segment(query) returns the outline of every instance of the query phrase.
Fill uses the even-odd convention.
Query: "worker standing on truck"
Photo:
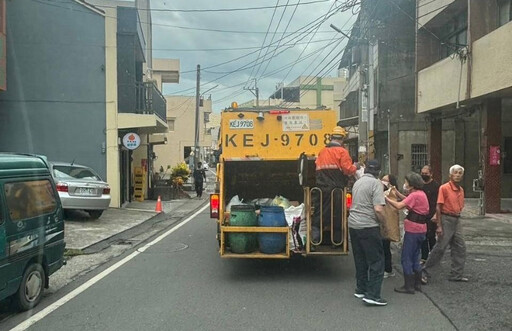
[[[344,140],[347,134],[344,128],[336,126],[331,134],[329,143],[320,151],[316,161],[316,186],[322,190],[322,208],[320,208],[320,203],[318,195],[315,195],[313,200],[314,210],[312,225],[312,238],[314,243],[320,242],[320,228],[321,220],[320,209],[322,209],[322,225],[324,229],[331,229],[331,193],[333,189],[342,189],[334,191],[334,216],[332,220],[334,222],[334,241],[337,243],[341,242],[341,227],[342,203],[342,190],[347,186],[348,182],[349,176],[354,175],[358,167],[353,162],[348,152],[344,147]]]

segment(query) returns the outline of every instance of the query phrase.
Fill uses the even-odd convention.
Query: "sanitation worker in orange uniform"
[[[343,127],[336,126],[331,134],[331,140],[320,152],[316,160],[316,186],[320,188],[322,192],[322,226],[324,230],[322,243],[325,244],[331,243],[330,231],[331,227],[331,191],[336,188],[342,189],[334,191],[334,241],[337,243],[341,242],[341,227],[342,199],[342,190],[348,185],[349,176],[354,175],[358,167],[353,162],[347,150],[342,146],[347,133]],[[314,211],[312,223],[312,238],[314,243],[320,242],[320,204],[318,195],[313,195],[313,199]]]

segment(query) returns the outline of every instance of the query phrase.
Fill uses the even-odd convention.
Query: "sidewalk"
[[[66,250],[79,253],[91,246],[106,240],[118,234],[133,228],[153,218],[158,214],[155,210],[156,204],[156,200],[147,200],[142,202],[135,201],[130,203],[124,208],[110,208],[104,212],[102,216],[96,220],[90,219],[87,213],[79,211],[72,211],[65,222],[65,232]],[[193,198],[167,201],[162,201],[163,217],[169,218],[184,217],[196,210],[206,203],[209,198],[209,194],[212,193],[215,183],[215,172],[209,171],[207,176],[206,187],[201,198],[195,198],[195,192],[189,192]]]

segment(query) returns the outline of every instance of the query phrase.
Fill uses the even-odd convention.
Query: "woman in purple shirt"
[[[409,173],[405,178],[404,190],[409,193],[405,197],[395,189],[395,193],[399,197],[404,199],[400,202],[394,201],[386,197],[386,201],[395,208],[400,210],[406,208],[408,212],[404,224],[404,229],[405,233],[403,241],[401,261],[404,275],[405,285],[399,288],[395,288],[395,292],[413,294],[417,291],[421,291],[421,278],[420,255],[421,247],[427,231],[427,226],[426,224],[429,212],[429,204],[426,194],[421,189],[424,183],[420,175],[416,173]]]

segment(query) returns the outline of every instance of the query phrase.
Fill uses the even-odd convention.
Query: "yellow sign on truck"
[[[219,242],[219,252],[222,257],[243,258],[289,258],[292,253],[299,253],[305,255],[340,255],[348,253],[348,234],[346,212],[345,208],[341,217],[343,233],[341,242],[332,241],[329,245],[313,242],[310,236],[311,221],[314,207],[312,201],[321,199],[322,192],[315,185],[315,159],[319,152],[330,140],[330,133],[337,123],[335,110],[287,109],[247,109],[229,108],[221,114],[220,145],[221,152],[217,169],[217,190],[210,198],[210,216],[217,219],[217,238]],[[263,210],[269,205],[277,205],[276,201],[285,201],[286,212],[303,208],[301,213],[291,221],[279,226],[267,226],[261,224]],[[270,253],[263,248],[265,236],[270,239],[281,238],[285,241],[284,249]],[[245,206],[243,217],[258,218],[258,224],[239,222],[240,216],[231,211],[233,204]],[[234,249],[234,237],[244,240],[245,250]],[[285,217],[285,213],[278,212],[277,217]],[[257,237],[257,244],[251,244]],[[233,220],[238,215],[238,223]],[[324,223],[334,225],[330,221]]]

